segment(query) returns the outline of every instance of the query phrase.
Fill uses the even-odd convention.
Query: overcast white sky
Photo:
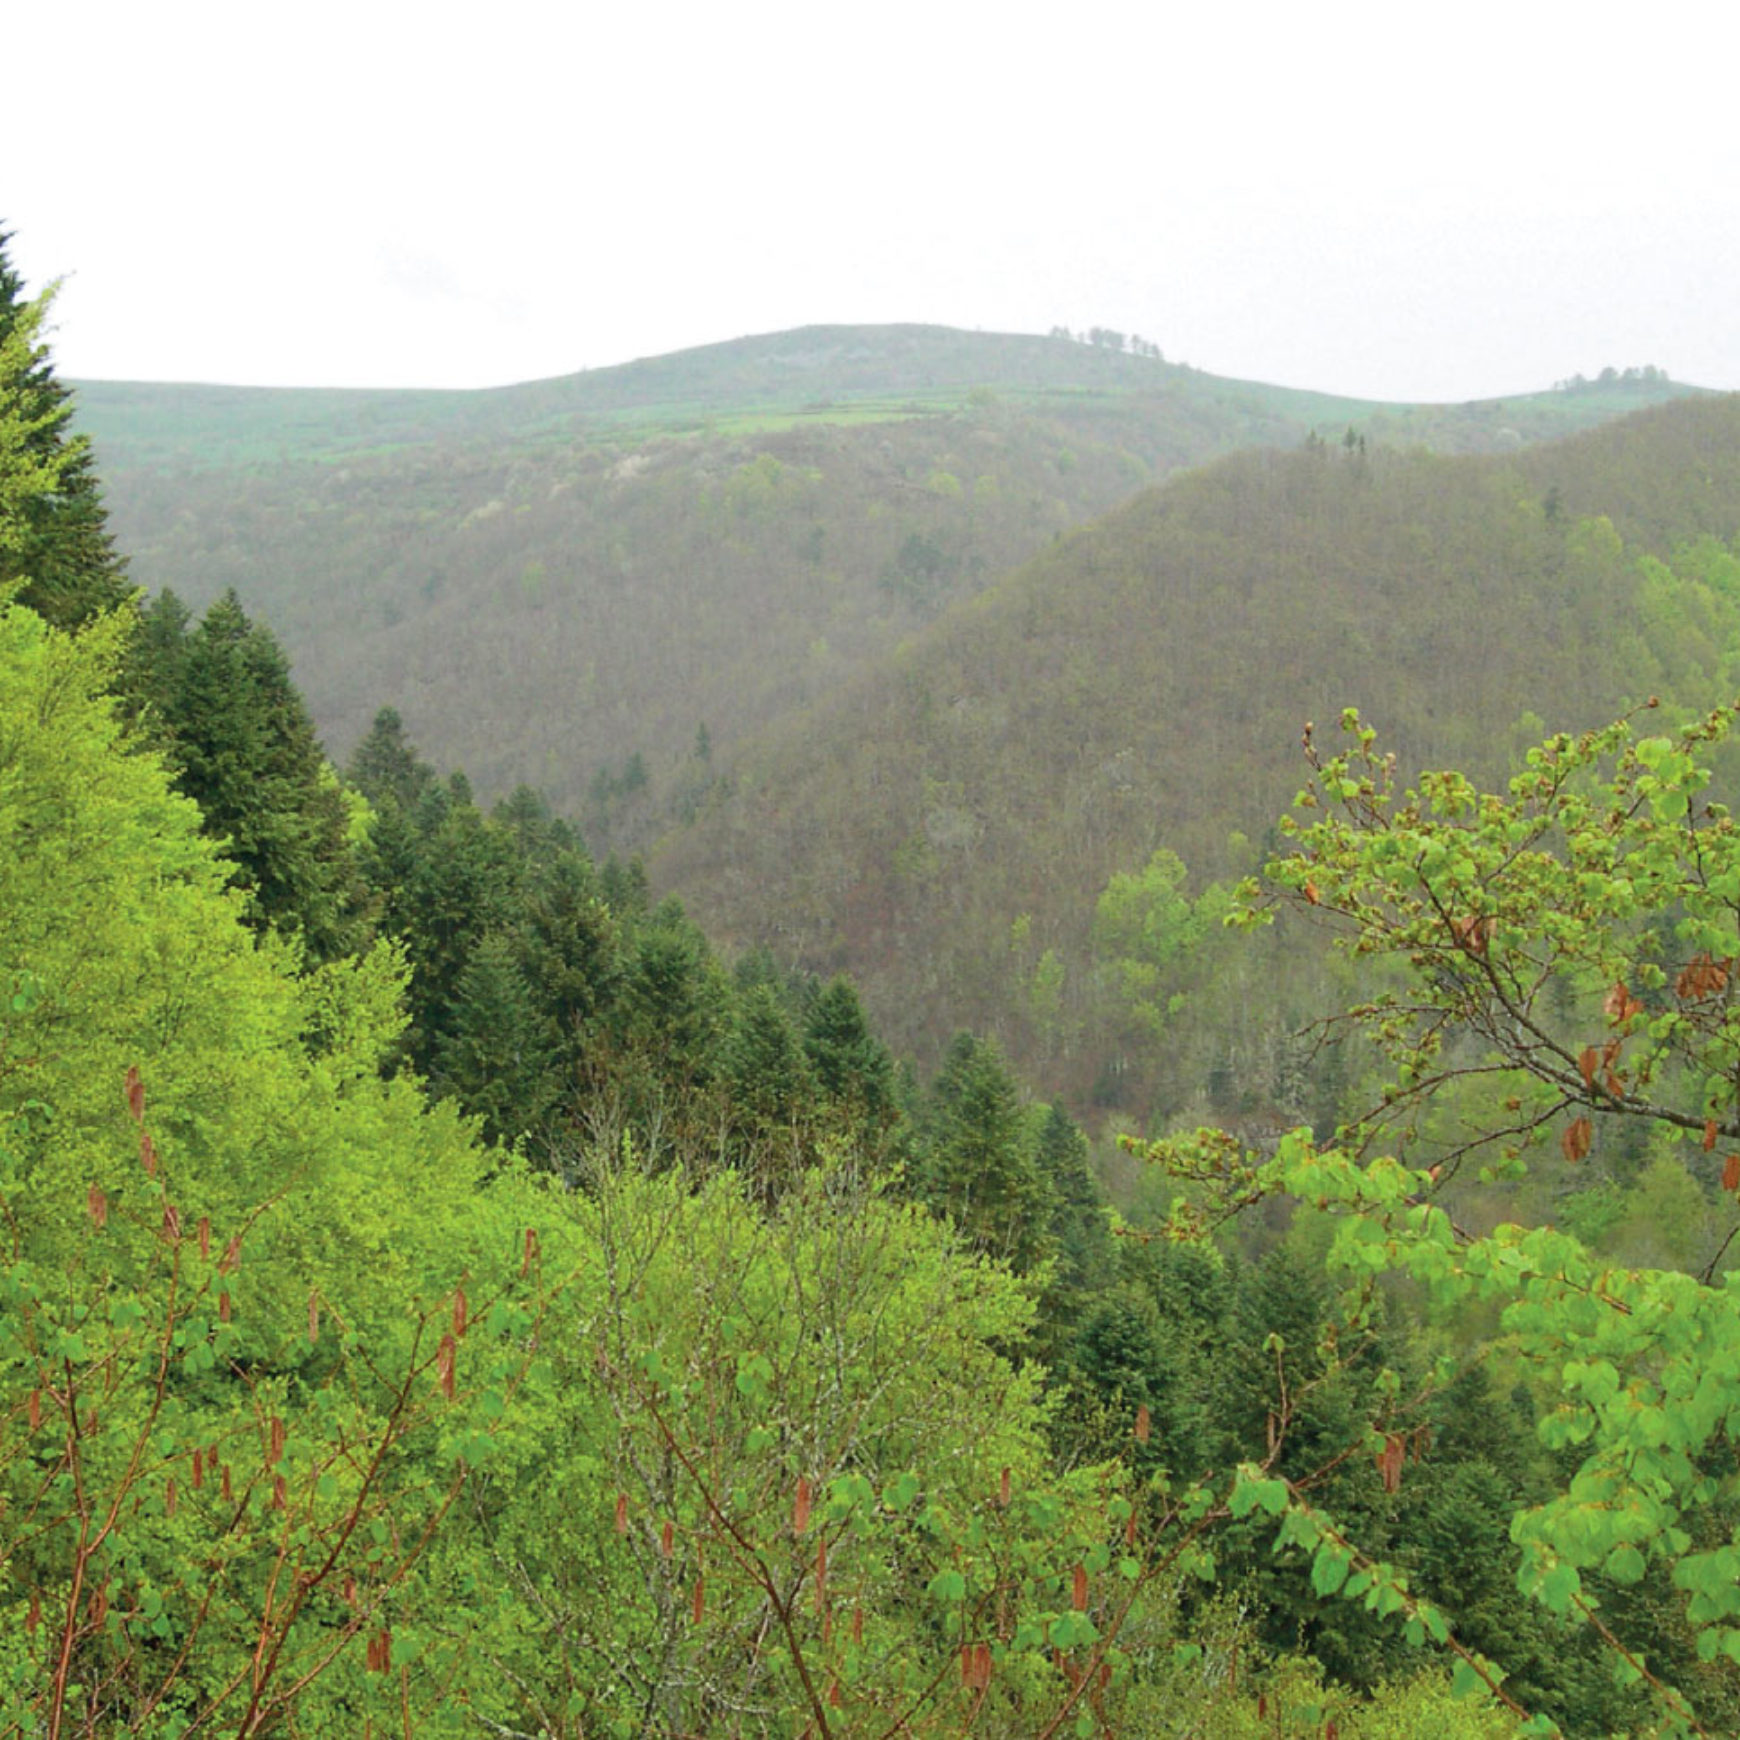
[[[288,384],[469,386],[506,383],[812,322],[928,321],[1012,332],[1106,324],[1156,340],[1169,358],[1225,374],[1373,396],[1457,399],[1524,391],[1576,372],[1654,361],[1682,380],[1740,389],[1740,10],[1726,4],[1334,4],[972,4],[590,3],[221,0],[46,0],[7,20],[1,218],[31,284],[64,275],[55,351],[63,376]]]

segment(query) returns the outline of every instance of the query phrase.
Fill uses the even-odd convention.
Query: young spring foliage
[[[1578,738],[1554,736],[1532,752],[1506,794],[1481,793],[1458,774],[1432,774],[1402,793],[1372,731],[1348,714],[1349,752],[1323,758],[1306,732],[1314,775],[1286,829],[1291,848],[1267,868],[1272,893],[1246,889],[1250,919],[1273,897],[1328,920],[1386,988],[1340,1018],[1367,1033],[1391,1068],[1374,1107],[1321,1152],[1298,1131],[1267,1161],[1207,1133],[1154,1151],[1193,1187],[1175,1222],[1184,1234],[1270,1195],[1295,1199],[1333,1217],[1329,1264],[1345,1283],[1342,1334],[1364,1332],[1386,1279],[1405,1274],[1443,1311],[1480,1303],[1499,1314],[1501,1342],[1549,1403],[1539,1430],[1564,1472],[1555,1492],[1512,1515],[1522,1593],[1602,1639],[1620,1682],[1646,1688],[1663,1733],[1728,1731],[1740,1652],[1740,1530],[1729,1475],[1740,1434],[1740,1280],[1711,1249],[1700,1275],[1616,1267],[1552,1224],[1471,1233],[1458,1222],[1471,1180],[1455,1178],[1466,1156],[1481,1155],[1484,1179],[1521,1175],[1531,1148],[1551,1167],[1577,1167],[1621,1120],[1644,1120],[1731,1202],[1740,1174],[1740,1036],[1733,975],[1740,952],[1740,830],[1711,792],[1736,713],[1725,707],[1672,732],[1638,736],[1631,718]],[[1421,1612],[1297,1486],[1268,1489],[1287,1540],[1313,1555],[1320,1594],[1357,1593],[1433,1636],[1453,1637],[1454,1613]],[[1435,1105],[1454,1093],[1466,1128],[1436,1134],[1431,1167],[1373,1157],[1385,1143],[1424,1140]],[[1385,1480],[1400,1479],[1406,1417],[1398,1405],[1372,1418],[1370,1447]],[[1497,1683],[1499,1671],[1472,1655],[1461,1667],[1469,1684]]]
[[[255,1733],[295,1712],[322,1732],[354,1731],[375,1701],[429,1703],[453,1673],[462,1639],[427,1628],[461,1593],[425,1574],[424,1551],[472,1468],[488,1458],[502,1410],[524,1369],[540,1274],[520,1271],[522,1228],[537,1206],[448,1112],[429,1113],[413,1081],[383,1082],[378,1065],[399,1024],[400,967],[388,948],[299,977],[290,946],[249,932],[226,866],[156,759],[126,747],[109,693],[125,622],[110,616],[70,636],[21,606],[0,605],[0,1562],[0,1725],[30,1732],[173,1734],[204,1721]],[[466,1287],[489,1319],[483,1332],[462,1333]],[[375,1664],[387,1655],[395,1675],[390,1697]]]

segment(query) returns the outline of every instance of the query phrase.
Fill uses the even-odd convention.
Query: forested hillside
[[[655,881],[682,894],[717,934],[823,971],[851,970],[897,1043],[928,1053],[961,1023],[997,1032],[1037,1077],[1074,1100],[1179,1111],[1231,1057],[1248,1095],[1262,1056],[1305,1021],[1322,986],[1307,982],[1226,1030],[1209,992],[1189,1020],[1167,1023],[1169,998],[1206,988],[1233,966],[1190,908],[1211,882],[1254,868],[1269,828],[1298,785],[1300,728],[1358,703],[1410,768],[1446,761],[1495,779],[1539,732],[1541,717],[1579,729],[1654,691],[1696,705],[1733,680],[1740,587],[1740,399],[1671,406],[1510,458],[1452,457],[1325,444],[1233,456],[1161,486],[1068,538],[746,753],[692,826],[670,836],[655,859]]]
[[[763,1736],[1382,1740],[1729,1734],[1740,1728],[1736,1203],[1740,1195],[1740,832],[1728,810],[1733,734],[1732,663],[1740,643],[1736,405],[1717,400],[1501,461],[1390,453],[1355,439],[1231,459],[1139,497],[961,605],[755,756],[719,753],[661,870],[695,877],[691,910],[524,785],[490,802],[383,706],[341,767],[328,760],[286,653],[248,595],[134,597],[43,329],[0,247],[0,1729],[34,1735]],[[1100,1109],[1151,1126],[1124,1143],[1114,1210],[1080,1122],[1024,1084],[1009,1047],[1064,1075],[1091,1062]],[[1302,699],[1318,710],[1280,796],[1268,722]],[[1653,690],[1628,719],[1575,736],[1540,724],[1597,720],[1621,678]],[[1414,767],[1450,752],[1505,790]],[[832,963],[858,950],[887,1018]],[[1225,1114],[1193,1133],[1166,1095]],[[937,1044],[935,1010],[976,1016]]]
[[[827,694],[937,616],[1156,477],[1239,447],[1296,444],[1315,428],[1340,442],[1354,425],[1370,440],[1498,450],[1686,391],[1650,373],[1505,402],[1453,407],[1390,407],[1219,379],[1126,349],[1123,334],[1092,343],[911,328],[809,328],[486,394],[352,394],[86,384],[79,409],[103,462],[112,511],[141,584],[172,589],[198,609],[233,585],[281,634],[323,733],[347,751],[380,705],[392,705],[438,760],[462,763],[491,797],[529,780],[583,820],[594,842],[637,846],[693,807],[713,775],[712,756]]]

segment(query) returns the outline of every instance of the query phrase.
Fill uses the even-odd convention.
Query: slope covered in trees
[[[0,1719],[22,1733],[179,1735],[193,1730],[687,1735],[739,1724],[832,1736],[1142,1730],[1163,1709],[1241,1728],[1273,1707],[1311,1730],[1332,1710],[1350,1736],[1428,1719],[1471,1738],[1512,1726],[1490,1707],[1453,1705],[1440,1672],[1402,1673],[1368,1702],[1297,1657],[1254,1667],[1249,1627],[1210,1606],[1181,1629],[1184,1592],[1213,1569],[1202,1540],[1264,1493],[1254,1474],[1134,1482],[1142,1446],[1187,1443],[1130,1392],[1217,1334],[1230,1289],[1169,1346],[1156,1335],[1165,1265],[1126,1264],[1113,1246],[1069,1121],[1024,1101],[993,1048],[964,1039],[924,1095],[899,1080],[843,981],[813,991],[800,1032],[780,976],[750,960],[730,980],[677,910],[645,910],[635,873],[591,863],[530,793],[483,817],[457,777],[441,782],[385,714],[357,759],[353,835],[323,836],[306,719],[269,638],[228,598],[205,613],[107,611],[70,634],[14,598],[0,596],[0,1299]],[[0,471],[0,549],[13,550],[77,453],[57,442]],[[370,889],[348,936],[311,923],[358,871]],[[1073,1470],[1061,1467],[1052,1387],[1074,1370]],[[1123,1283],[1114,1317],[1074,1357],[1074,1332],[1100,1293]],[[541,1170],[479,1136],[528,1128],[537,1112]],[[343,877],[285,878],[312,841]],[[1021,1357],[1043,1307],[1053,1371]],[[778,1172],[723,1133],[790,1148]],[[24,422],[0,389],[0,455]],[[403,1064],[430,1057],[438,1106]]]
[[[1716,399],[1662,409],[1514,458],[1449,457],[1312,443],[1293,451],[1238,455],[1147,492],[942,618],[863,680],[767,738],[728,770],[697,823],[670,836],[654,863],[657,884],[680,891],[716,934],[825,971],[850,969],[898,1045],[937,1048],[959,1024],[1001,1033],[1015,1055],[1069,1097],[1118,1093],[1119,1072],[1190,1043],[1167,1016],[1170,997],[1218,986],[1208,1004],[1250,1003],[1278,1036],[1307,1016],[1273,984],[1269,998],[1228,998],[1215,973],[1241,970],[1221,949],[1205,884],[1245,870],[1297,782],[1299,729],[1354,702],[1381,724],[1407,767],[1441,758],[1495,776],[1537,731],[1536,713],[1575,727],[1652,691],[1700,703],[1733,677],[1740,587],[1740,400]],[[1265,1039],[1250,1031],[1223,1038],[1250,1077]],[[1216,1062],[1200,1051],[1187,1074],[1199,1087]]]
[[[392,704],[438,761],[462,763],[490,797],[530,780],[583,821],[595,843],[636,844],[694,805],[714,773],[708,756],[833,689],[936,616],[1154,478],[1241,446],[1297,443],[1310,431],[1457,448],[1504,448],[1687,390],[1651,377],[1466,407],[1382,406],[1217,379],[1114,344],[904,328],[808,328],[487,394],[333,394],[87,384],[80,412],[102,455],[114,513],[141,584],[172,588],[199,608],[235,585],[284,639],[321,730],[339,747],[355,743],[378,705]]]
[[[1214,1740],[1728,1734],[1740,1727],[1733,1313],[1740,835],[1728,810],[1733,704],[1677,721],[1674,694],[1732,685],[1740,606],[1731,403],[1485,467],[1336,447],[1230,465],[1135,505],[940,624],[897,676],[948,675],[952,715],[904,690],[928,754],[953,731],[990,765],[995,731],[1069,674],[1060,728],[1112,719],[1069,650],[1107,660],[1149,594],[1205,639],[1220,619],[1189,611],[1194,558],[1248,633],[1264,613],[1324,660],[1326,634],[1280,609],[1293,543],[1335,580],[1311,604],[1370,657],[1430,659],[1440,689],[1411,715],[1400,759],[1353,713],[1307,736],[1307,797],[1267,835],[1267,881],[1212,887],[1163,844],[1080,896],[1083,957],[1046,943],[1048,861],[1002,940],[1009,1032],[1154,1056],[1302,1006],[1368,1038],[1352,1066],[1277,1056],[1321,1128],[1211,1130],[1131,1147],[1167,1193],[1134,1229],[1105,1209],[1081,1128],[1025,1092],[1002,1044],[956,1031],[927,1070],[895,1059],[853,985],[753,949],[731,960],[633,864],[592,859],[572,827],[526,787],[486,810],[383,709],[341,776],[328,766],[274,637],[236,598],[120,606],[99,498],[39,341],[41,313],[0,273],[0,835],[0,1725],[31,1734],[306,1733],[945,1736],[1201,1734]],[[1597,732],[1487,738],[1446,689],[1495,709],[1533,672],[1556,719],[1591,705],[1616,661],[1666,697]],[[971,791],[932,785],[896,868],[938,891],[975,837]],[[1267,776],[1234,756],[1288,650],[1271,638],[1195,762],[1242,792]],[[1348,943],[1338,974],[1225,931],[1280,906]],[[1221,872],[1252,856],[1207,797],[1176,785],[1179,845]],[[1400,776],[1443,739],[1515,777],[1484,794],[1459,773]],[[1005,690],[959,688],[1000,645],[1007,597],[1023,605]],[[1502,631],[1551,640],[1530,667]]]

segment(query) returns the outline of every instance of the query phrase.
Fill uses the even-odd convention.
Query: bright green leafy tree
[[[115,615],[69,636],[13,604],[0,607],[0,1534],[0,1727],[31,1733],[175,1733],[204,1723],[253,1732],[294,1719],[321,1732],[361,1732],[370,1712],[431,1707],[459,1662],[445,1620],[466,1598],[424,1555],[474,1467],[486,1459],[525,1360],[540,1271],[520,1273],[522,1233],[537,1207],[518,1178],[479,1151],[450,1113],[429,1114],[414,1083],[381,1081],[379,1059],[399,1027],[400,967],[386,948],[305,974],[289,945],[250,933],[226,863],[156,759],[126,745],[109,694],[127,622]],[[463,1295],[468,1286],[482,1314],[499,1304],[494,1322],[468,1330]]]
[[[1504,794],[1479,792],[1459,774],[1430,774],[1403,792],[1372,731],[1348,714],[1346,754],[1319,755],[1269,882],[1289,904],[1331,922],[1378,982],[1375,996],[1346,1015],[1390,1062],[1389,1083],[1326,1151],[1296,1132],[1269,1161],[1209,1134],[1156,1150],[1190,1187],[1175,1213],[1180,1233],[1273,1194],[1302,1198],[1333,1218],[1329,1264],[1345,1285],[1339,1335],[1368,1334],[1383,1279],[1405,1273],[1441,1311],[1484,1300],[1499,1313],[1503,1350],[1528,1373],[1544,1404],[1540,1437],[1562,1460],[1556,1487],[1511,1515],[1520,1592],[1609,1651],[1617,1678],[1661,1732],[1731,1733],[1740,1709],[1740,1526],[1727,1478],[1740,1438],[1740,1291],[1716,1243],[1695,1273],[1622,1267],[1551,1224],[1466,1231],[1464,1203],[1541,1163],[1571,1175],[1623,1126],[1639,1122],[1735,1213],[1740,1174],[1740,829],[1714,793],[1736,715],[1727,707],[1678,729],[1639,736],[1632,721],[1540,744]],[[1423,1635],[1453,1636],[1454,1607],[1423,1612],[1405,1577],[1377,1563],[1301,1483],[1286,1484],[1282,1541],[1310,1556],[1319,1594],[1353,1594]],[[1386,1483],[1400,1481],[1411,1425],[1402,1384],[1393,1378],[1365,1430]],[[1469,1650],[1460,1672],[1495,1685],[1503,1671]],[[1423,1170],[1374,1154],[1419,1146]],[[1436,1107],[1454,1101],[1456,1127],[1434,1124]]]

